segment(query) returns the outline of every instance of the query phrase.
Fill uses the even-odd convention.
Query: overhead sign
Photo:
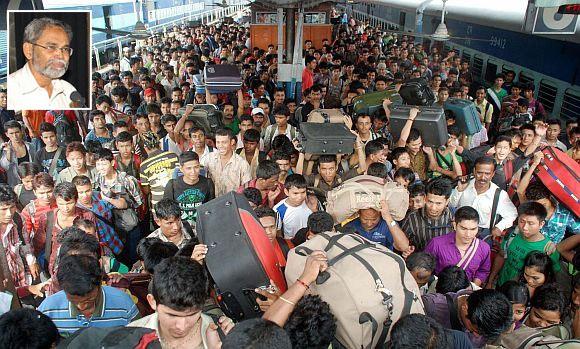
[[[559,7],[553,7],[549,8],[537,8],[536,16],[534,21],[533,34],[573,34],[575,33],[579,16],[574,14],[564,14],[558,13]]]
[[[580,3],[576,4],[573,4],[560,6],[558,13],[563,14],[573,14],[577,15],[580,14]]]

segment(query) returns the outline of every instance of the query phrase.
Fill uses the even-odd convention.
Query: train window
[[[546,80],[542,80],[540,83],[538,93],[538,99],[544,106],[547,111],[552,112],[554,108],[555,101],[557,94],[557,87],[552,83]]]
[[[446,57],[449,51],[453,50],[454,49],[450,46],[451,45],[445,44],[443,48],[443,57]]]
[[[473,63],[472,72],[476,81],[480,81],[482,77],[483,69],[483,59],[477,55],[474,55]]]
[[[462,60],[469,62],[471,65],[471,55],[469,53],[464,50],[462,54]]]
[[[516,70],[512,67],[508,65],[504,64],[503,66],[502,64],[502,73],[505,74],[510,71],[514,71]]]
[[[493,84],[496,74],[497,76],[498,65],[488,60],[487,63],[485,73],[485,79],[484,77],[485,82],[490,83],[488,84]]]
[[[519,77],[518,81],[523,84],[530,84],[535,85],[534,81],[534,77],[528,74],[527,74],[523,71],[521,71],[519,75]]]
[[[561,107],[560,115],[564,120],[571,119],[576,119],[580,118],[580,90],[576,89],[576,90],[570,88],[565,91],[563,101]]]

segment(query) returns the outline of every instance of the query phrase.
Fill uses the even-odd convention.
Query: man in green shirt
[[[240,122],[238,118],[234,116],[234,106],[230,103],[229,102],[224,105],[223,110],[223,119],[224,127],[231,129],[235,136],[236,135],[240,132],[239,126]]]
[[[556,251],[553,243],[540,232],[546,221],[547,212],[544,206],[535,202],[527,202],[519,206],[518,213],[518,224],[514,231],[505,238],[502,244],[502,249],[495,259],[489,279],[488,287],[492,286],[497,277],[497,286],[501,286],[504,282],[515,279],[519,276],[523,269],[526,256],[533,251],[538,251],[548,253],[553,262],[553,268],[556,273],[560,270],[559,260],[560,254]]]

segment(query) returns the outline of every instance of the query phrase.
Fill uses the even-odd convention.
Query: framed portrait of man
[[[89,110],[91,105],[90,97],[91,69],[91,11],[8,11],[8,67],[7,90],[7,107],[11,110]]]

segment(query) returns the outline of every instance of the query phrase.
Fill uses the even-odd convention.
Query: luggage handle
[[[296,254],[297,254],[301,256],[308,256],[313,253],[313,252],[314,251],[307,247],[303,246],[297,246],[294,250]],[[330,273],[326,271],[322,272],[321,271],[317,277],[316,282],[317,285],[322,284],[327,281],[330,277]]]
[[[371,314],[367,312],[364,312],[360,314],[359,319],[359,324],[363,325],[364,324],[368,322],[370,322],[372,327],[372,334],[371,339],[369,345],[364,348],[372,348],[373,340],[375,337],[378,330],[378,325],[377,321],[373,318]]]

